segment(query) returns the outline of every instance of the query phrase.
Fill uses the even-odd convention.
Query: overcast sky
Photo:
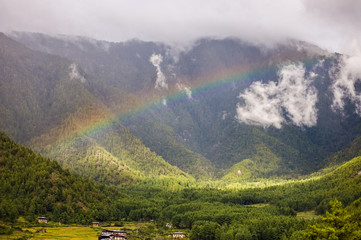
[[[7,32],[11,30],[86,36],[98,39],[113,41],[122,41],[135,38],[143,40],[160,41],[171,43],[186,43],[205,36],[218,37],[239,37],[249,41],[254,41],[266,43],[278,41],[287,38],[293,38],[308,41],[331,51],[345,52],[347,48],[347,43],[354,39],[361,40],[361,0],[100,0],[0,0],[0,31]]]

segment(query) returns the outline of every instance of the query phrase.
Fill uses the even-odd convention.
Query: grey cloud
[[[343,1],[279,0],[275,1],[271,0],[227,0],[223,1],[213,0],[151,0],[106,0],[102,1],[92,0],[64,0],[56,2],[52,0],[0,0],[0,31],[6,31],[13,30],[39,32],[54,34],[80,35],[100,39],[112,41],[122,41],[134,38],[145,40],[166,42],[177,46],[191,42],[198,38],[208,36],[219,38],[228,37],[239,37],[245,40],[267,44],[280,41],[287,38],[294,38],[311,42],[332,49],[337,48],[344,37],[338,33],[345,33],[342,28],[334,28],[334,24],[327,24],[333,20],[329,16],[335,15],[342,19],[346,18],[347,14],[351,13],[351,20],[341,20],[339,24],[356,26],[360,21],[355,9],[360,9],[357,1]]]
[[[306,9],[310,11],[311,13],[315,14],[329,22],[331,21],[338,24],[342,25],[349,24],[353,28],[359,29],[359,24],[361,21],[361,16],[360,12],[361,6],[361,1],[357,0],[341,0],[343,1],[337,0],[304,0],[305,5]]]
[[[360,29],[361,15],[360,11],[361,7],[361,1],[357,0],[303,0],[305,8],[311,18],[317,23],[319,31],[319,38],[323,40],[326,45],[334,45],[335,50],[343,53],[349,42],[353,39],[361,40],[361,33]],[[323,29],[327,29],[327,34],[324,33]]]

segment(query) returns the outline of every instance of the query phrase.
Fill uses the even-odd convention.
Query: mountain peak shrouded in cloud
[[[344,43],[352,37],[361,38],[359,29],[360,15],[358,11],[361,7],[360,1],[350,0],[343,1],[333,0],[297,0],[293,1],[281,0],[274,1],[268,0],[256,0],[252,1],[240,0],[228,0],[224,1],[208,0],[177,0],[173,1],[159,0],[150,1],[134,0],[78,1],[63,0],[56,4],[49,0],[35,0],[31,1],[21,0],[0,0],[0,31],[23,31],[82,36],[118,42],[136,38],[148,41],[164,42],[179,46],[188,44],[198,38],[207,37],[223,38],[228,37],[237,37],[255,43],[270,44],[291,38],[310,42],[332,51],[341,51]]]
[[[317,91],[312,85],[312,75],[306,78],[305,67],[300,64],[296,65],[292,64],[283,67],[279,73],[279,82],[270,81],[269,83],[263,83],[259,81],[255,82],[238,97],[245,103],[237,105],[237,113],[236,117],[238,121],[246,124],[267,127],[274,126],[272,127],[281,128],[282,124],[289,123],[299,126],[304,126],[311,127],[317,124],[317,113],[316,104],[318,99],[317,95]]]
[[[335,79],[331,88],[333,93],[333,100],[332,107],[334,111],[340,110],[342,111],[344,107],[346,99],[350,100],[355,106],[355,112],[361,116],[361,94],[359,89],[357,89],[356,85],[361,82],[361,51],[360,46],[357,40],[353,40],[349,45],[349,49],[347,51],[352,55],[342,55],[339,66],[335,70],[334,68],[332,74]]]

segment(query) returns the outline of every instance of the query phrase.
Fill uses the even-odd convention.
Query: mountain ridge
[[[68,40],[39,34],[17,33],[10,36],[29,47],[69,59],[79,78],[78,84],[84,84],[79,80],[86,80],[86,91],[94,100],[89,100],[95,111],[72,113],[69,117],[70,128],[62,134],[60,130],[55,130],[29,142],[37,151],[45,148],[47,138],[53,143],[57,142],[60,136],[66,137],[79,127],[71,130],[71,126],[88,121],[89,126],[113,117],[114,121],[127,128],[140,139],[145,146],[182,170],[197,178],[206,179],[214,176],[221,177],[224,172],[246,159],[258,162],[272,161],[279,158],[270,175],[265,174],[258,177],[276,177],[311,173],[318,170],[322,159],[344,147],[359,134],[357,130],[361,124],[360,118],[353,113],[353,103],[347,105],[343,116],[331,110],[332,98],[331,85],[334,80],[330,70],[339,64],[340,57],[325,52],[305,43],[295,41],[266,50],[254,45],[230,38],[221,40],[209,39],[200,40],[191,48],[178,53],[176,62],[169,46],[159,43],[136,41],[124,43],[115,43],[79,38]],[[255,83],[264,88],[277,87],[288,77],[292,80],[302,77],[300,85],[312,80],[312,86],[317,94],[317,126],[299,126],[293,125],[291,116],[283,106],[280,111],[284,120],[282,128],[272,126],[267,128],[245,124],[234,118],[237,114],[237,108],[245,103],[240,101],[240,96],[250,92]],[[196,92],[198,86],[211,86],[215,81],[223,84]],[[143,109],[150,101],[155,103],[153,108]],[[63,122],[52,128],[67,129]],[[133,114],[126,115],[137,108],[143,110]],[[288,70],[305,72],[301,75],[297,72],[284,72]],[[177,94],[181,94],[179,98],[171,98]],[[284,68],[289,65],[296,66],[292,68]],[[267,71],[261,71],[262,67],[266,67]],[[94,102],[100,103],[94,107]],[[84,157],[87,151],[83,151]]]

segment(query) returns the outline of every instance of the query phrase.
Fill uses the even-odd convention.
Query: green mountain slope
[[[357,157],[339,167],[335,170],[319,178],[312,178],[303,182],[265,189],[266,194],[264,196],[269,199],[271,203],[286,207],[290,207],[296,211],[304,211],[315,210],[319,214],[323,213],[330,208],[329,202],[335,198],[336,198],[342,202],[346,206],[350,204],[361,197],[361,191],[360,187],[361,181],[361,157]]]
[[[53,221],[87,223],[96,218],[99,211],[112,202],[111,198],[124,196],[116,191],[104,187],[97,187],[89,180],[70,174],[68,170],[63,170],[59,164],[36,154],[30,149],[17,144],[3,133],[0,133],[0,219],[8,221],[13,221],[19,216],[26,216],[30,221],[34,221],[38,216],[47,216]]]
[[[190,181],[192,177],[175,167],[166,162],[163,158],[151,151],[126,128],[115,122],[110,123],[110,124],[94,134],[91,133],[87,134],[68,133],[64,139],[52,143],[43,148],[37,147],[36,143],[43,144],[44,139],[52,138],[46,135],[39,136],[39,140],[34,141],[33,145],[41,153],[46,156],[59,162],[63,166],[78,174],[103,183],[118,185],[127,185],[141,181],[147,178],[158,177],[163,176],[167,178],[178,178],[182,182]]]
[[[251,159],[245,159],[234,165],[231,168],[227,169],[225,174],[222,178],[222,180],[230,182],[239,181],[248,181],[257,179],[268,178],[276,173],[281,172],[279,168],[283,165],[281,164],[282,159],[273,153],[268,147],[263,144],[255,145],[255,152]]]
[[[160,107],[160,111],[153,114],[148,112],[138,119],[136,117],[125,123],[145,144],[171,164],[175,164],[181,169],[189,172],[192,168],[192,175],[197,170],[200,176],[206,176],[213,164],[218,169],[226,169],[243,160],[259,154],[256,147],[259,144],[265,144],[272,153],[282,158],[281,164],[289,167],[291,172],[295,170],[300,172],[315,170],[314,165],[307,163],[320,161],[328,154],[306,132],[296,128],[278,131],[254,131],[252,126],[247,126],[234,121],[235,107],[239,100],[237,96],[254,81],[264,80],[265,82],[278,79],[276,65],[280,63],[320,57],[322,51],[309,52],[307,43],[289,43],[264,52],[260,47],[234,39],[215,40],[211,39],[200,39],[189,51],[180,53],[176,63],[169,52],[169,46],[139,41],[111,43],[82,38],[71,38],[64,36],[47,36],[42,34],[14,33],[11,36],[31,48],[71,59],[76,62],[88,73],[96,77],[97,82],[101,82],[104,86],[111,87],[113,92],[120,91],[137,94],[140,104],[147,104],[147,100],[157,95],[160,99],[169,92],[177,92],[182,84],[188,86],[192,92],[192,85],[206,85],[214,81],[213,75],[218,76],[220,81],[227,76],[226,72],[238,69],[245,72],[262,69],[268,66],[265,71],[258,71],[246,76],[235,77],[233,81],[222,83],[219,88],[205,90],[193,95],[191,100],[185,93],[180,101],[168,101],[167,106]],[[152,54],[158,54],[163,60],[160,66],[168,85],[168,89],[154,89],[156,78],[156,70],[149,60]],[[120,102],[125,102],[126,97],[118,101],[115,93],[111,98],[107,92],[99,91],[108,106],[116,107]],[[316,61],[308,63],[308,69],[312,68]],[[283,173],[274,171],[277,176]],[[276,66],[269,65],[272,61]],[[132,105],[129,100],[126,105]],[[296,45],[305,47],[300,49]],[[142,119],[149,119],[148,123]],[[286,168],[278,167],[282,171]],[[149,130],[154,127],[158,130]]]
[[[76,69],[74,75],[72,68],[77,68],[72,62],[53,55],[46,54],[31,50],[16,42],[6,37],[4,34],[0,33],[0,116],[0,129],[4,130],[18,141],[24,143],[28,141],[32,138],[50,130],[53,127],[59,124],[66,118],[83,108],[89,107],[94,108],[104,109],[104,105],[88,91],[89,84],[81,74],[81,69]]]
[[[59,161],[63,166],[80,175],[109,184],[130,184],[146,178],[159,176],[178,177],[187,181],[192,178],[185,173],[172,166],[161,157],[148,149],[123,126],[116,122],[106,126],[116,116],[127,111],[137,104],[137,97],[114,88],[97,83],[92,76],[87,75],[83,70],[71,61],[58,57],[29,49],[1,34],[0,39],[0,60],[1,71],[0,80],[1,87],[0,104],[0,128],[20,142],[24,143],[46,156]],[[105,122],[105,126],[97,136],[82,135],[86,129],[103,124]]]
[[[212,163],[207,159],[201,155],[190,150],[181,142],[177,141],[176,137],[177,137],[172,128],[164,124],[154,122],[145,118],[141,119],[133,120],[129,127],[132,132],[138,137],[141,138],[145,145],[161,156],[169,163],[174,166],[178,166],[182,170],[199,179],[206,180],[212,178],[215,173],[215,169]]]
[[[65,128],[67,133],[72,127],[75,133],[80,128],[64,123],[70,119],[78,125],[89,118],[89,125],[93,124],[93,113],[101,119],[107,119],[113,114],[118,116],[136,109],[143,109],[126,120],[118,118],[119,122],[130,129],[152,151],[163,157],[163,159],[195,177],[204,179],[210,176],[220,177],[233,171],[232,166],[246,160],[243,164],[247,166],[251,177],[293,177],[302,174],[309,174],[320,169],[323,159],[346,146],[360,134],[361,118],[355,114],[353,104],[349,102],[345,106],[344,113],[334,112],[331,107],[333,97],[332,84],[335,78],[331,69],[339,68],[341,55],[327,53],[310,44],[297,41],[291,41],[267,49],[236,39],[200,39],[187,51],[181,52],[176,56],[172,55],[168,45],[139,41],[112,43],[77,37],[55,36],[27,33],[14,33],[10,36],[33,49],[71,59],[79,65],[79,72],[90,83],[84,87],[100,105],[90,106],[82,103],[69,115],[60,117],[57,125],[41,124],[49,129],[42,132],[43,139],[37,138],[34,147],[47,145],[65,134],[52,134],[53,129]],[[280,81],[279,71],[286,65],[291,63],[304,65],[306,76],[313,76],[312,85],[317,91],[317,125],[310,127],[304,126],[300,127],[287,123],[280,129],[271,127],[265,128],[252,126],[235,121],[236,107],[240,101],[239,94],[245,91],[254,81],[265,83]],[[58,87],[70,95],[62,94],[65,98],[60,97],[57,101],[60,105],[73,110],[64,99],[74,98],[75,91],[81,92],[77,86]],[[168,89],[155,88],[158,70],[162,70]],[[142,108],[155,101],[161,102],[166,99],[167,105],[160,104],[154,109],[149,110]],[[149,60],[154,53],[162,60],[158,69]],[[78,111],[87,112],[89,108],[94,109],[80,117],[76,116]],[[7,107],[2,106],[5,115],[13,114]],[[186,93],[182,87],[187,86],[191,94]],[[85,92],[80,99],[87,99]],[[18,129],[10,124],[8,128]],[[286,121],[290,118],[284,113]],[[83,150],[83,155],[89,151]]]
[[[334,167],[344,163],[349,160],[361,155],[361,137],[358,137],[345,148],[328,157],[322,162],[322,166],[325,167]]]

